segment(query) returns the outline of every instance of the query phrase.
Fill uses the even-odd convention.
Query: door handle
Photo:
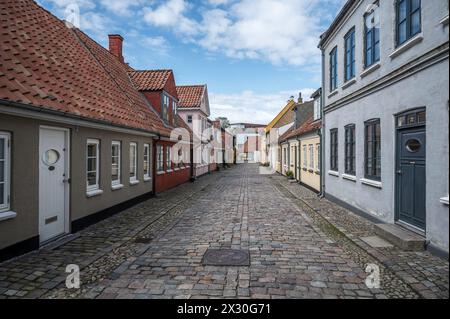
[[[63,183],[67,183],[70,184],[71,183],[71,179],[69,178],[70,179],[65,179],[64,178]]]
[[[397,174],[400,175],[402,175],[403,171],[402,173],[402,170],[397,170]]]

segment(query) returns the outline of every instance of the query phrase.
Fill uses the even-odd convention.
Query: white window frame
[[[172,171],[172,160],[171,156],[172,152],[172,147],[170,146],[166,146],[166,171]]]
[[[159,173],[164,172],[164,158],[163,154],[164,150],[162,145],[157,145],[157,172]]]
[[[315,158],[314,157],[314,146],[313,144],[309,144],[309,150],[310,154],[309,155],[310,163],[309,168],[310,170],[314,170],[314,165],[315,167],[314,162]]]
[[[87,193],[92,192],[100,189],[100,140],[96,139],[88,139],[86,145],[86,179]],[[90,158],[88,154],[88,150],[90,145],[94,145],[96,148],[96,169],[95,171],[88,171],[88,163]],[[96,174],[96,181],[95,185],[89,185],[88,174],[91,172],[95,172]]]
[[[5,202],[4,203],[0,203],[0,212],[10,211],[10,173],[11,175],[10,168],[10,161],[11,135],[8,133],[4,132],[0,132],[0,139],[3,139],[5,141],[4,144],[4,183],[3,181],[4,187],[4,198]]]
[[[302,167],[305,169],[307,169],[307,146],[305,143],[302,148],[303,154],[303,163]]]
[[[111,150],[111,174],[112,186],[116,186],[121,185],[121,175],[122,171],[121,169],[122,163],[121,159],[122,153],[122,143],[119,141],[112,141]],[[117,180],[113,180],[112,174],[113,166],[113,150],[114,146],[117,146],[118,148],[118,178]]]
[[[321,149],[321,145],[322,144],[318,143],[316,145],[317,156],[316,167],[316,172],[320,172],[321,170],[321,155],[320,153]]]
[[[134,183],[138,182],[138,177],[137,172],[138,168],[137,164],[138,150],[138,146],[136,142],[130,142],[129,146],[130,164],[129,170],[130,178],[129,177],[130,183]],[[133,156],[132,150],[134,147],[134,163],[132,163],[132,154]],[[134,172],[131,171],[132,168],[132,164],[134,164]],[[131,173],[134,173],[134,175],[131,175]]]
[[[150,180],[151,178],[151,151],[150,144],[146,143],[145,145],[144,143],[144,160],[143,158],[144,167],[143,165],[144,171],[144,180]],[[147,170],[146,172],[145,167],[147,164]]]

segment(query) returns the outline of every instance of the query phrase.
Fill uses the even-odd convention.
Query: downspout
[[[324,97],[325,91],[325,52],[323,48],[319,46],[322,52],[322,82],[320,95],[321,115],[322,126],[320,131],[320,135],[321,144],[320,142],[321,156],[321,166],[320,171],[321,184],[320,186],[321,190],[319,196],[320,198],[324,198],[326,194],[325,173],[325,141],[326,143],[325,136],[326,136],[325,131],[326,124],[325,123],[325,114],[324,110],[325,106],[325,95]]]

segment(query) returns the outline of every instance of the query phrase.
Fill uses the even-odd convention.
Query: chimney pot
[[[123,50],[123,40],[124,40],[122,36],[116,34],[114,35],[109,35],[109,49],[110,53],[117,57],[121,63],[124,63]]]
[[[298,103],[301,104],[303,103],[302,95],[301,91],[299,94]]]

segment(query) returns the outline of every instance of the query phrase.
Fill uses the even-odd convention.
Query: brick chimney
[[[109,35],[109,50],[112,54],[118,58],[121,63],[124,63],[123,52],[122,54],[123,44],[123,37],[119,35]]]
[[[303,102],[302,93],[301,92],[299,93],[298,104],[302,104]]]

